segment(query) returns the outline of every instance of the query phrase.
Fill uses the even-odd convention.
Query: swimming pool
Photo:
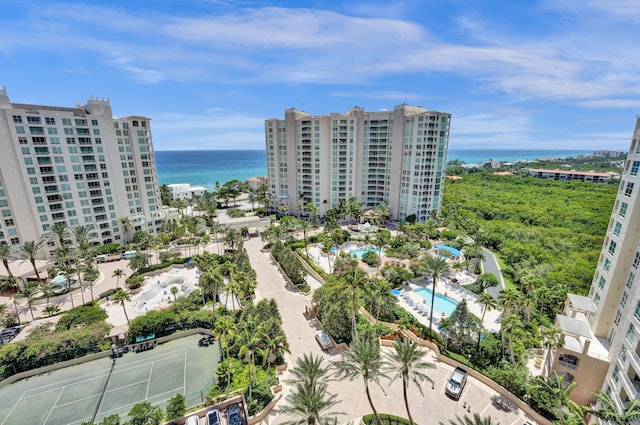
[[[362,259],[362,256],[367,252],[373,252],[377,254],[380,253],[380,255],[384,255],[384,251],[382,249],[382,251],[378,249],[372,248],[361,248],[359,249],[353,250],[348,253],[352,256],[356,255],[357,258]]]
[[[445,250],[449,252],[452,255],[459,258],[461,256],[461,252],[457,249],[444,245],[434,245],[434,248],[440,250]]]
[[[444,312],[447,318],[450,316],[457,306],[457,302],[451,299],[440,294],[436,293],[434,303],[434,316],[437,312],[440,314]],[[420,288],[413,291],[426,301],[426,305],[430,307],[431,303],[432,291],[428,288]]]

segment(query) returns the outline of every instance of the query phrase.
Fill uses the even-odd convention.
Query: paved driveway
[[[289,342],[292,354],[284,356],[290,368],[303,353],[311,353],[322,356],[328,364],[339,357],[339,353],[334,350],[323,352],[315,340],[316,323],[307,320],[304,314],[305,306],[311,304],[311,295],[305,296],[286,286],[285,282],[277,268],[271,261],[269,255],[261,252],[262,243],[259,238],[254,237],[245,243],[252,265],[258,274],[257,299],[274,298],[277,302],[283,321],[283,326]],[[459,401],[452,400],[444,395],[445,383],[453,368],[444,364],[436,363],[436,369],[430,369],[426,372],[435,382],[433,389],[430,383],[425,383],[423,387],[423,395],[413,386],[410,391],[409,397],[413,418],[422,425],[435,424],[441,421],[445,423],[459,415],[478,413],[491,416],[503,425],[520,425],[524,420],[522,413],[500,411],[491,404],[491,397],[496,393],[471,377],[468,382]],[[328,391],[338,395],[340,402],[333,410],[345,413],[338,418],[343,423],[371,412],[361,379],[353,382],[336,381],[331,383]],[[381,388],[373,385],[371,393],[374,403],[379,412],[389,413],[406,417],[401,382],[397,380],[391,384],[385,380]],[[285,383],[283,390],[283,398],[272,412],[262,423],[272,425],[282,424],[288,419],[277,408],[287,403],[284,398],[288,393],[289,389]],[[288,379],[288,370],[280,376],[281,381]],[[428,357],[434,362],[433,352]]]
[[[496,258],[491,251],[483,248],[483,252],[485,259],[482,264],[482,269],[484,273],[491,273],[498,277],[499,282],[498,286],[487,288],[487,292],[495,299],[497,299],[500,291],[504,288],[504,283],[500,269]]]

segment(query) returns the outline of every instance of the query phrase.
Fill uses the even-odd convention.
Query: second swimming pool
[[[434,303],[434,315],[438,314],[445,313],[446,317],[450,316],[457,306],[458,303],[450,298],[444,296],[440,294],[436,293]],[[429,288],[420,288],[413,291],[425,300],[426,305],[430,307],[431,304],[432,292]]]

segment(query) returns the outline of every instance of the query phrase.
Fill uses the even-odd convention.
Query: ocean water
[[[267,175],[266,164],[266,152],[262,150],[202,150],[200,151],[156,151],[155,153],[160,185],[175,183],[188,183],[192,185],[204,186],[207,190],[212,191],[217,181],[221,184],[234,179],[243,181],[250,177]]]
[[[160,184],[182,183],[203,186],[208,190],[212,190],[217,182],[221,184],[227,181],[235,179],[243,181],[250,177],[266,175],[266,152],[262,150],[202,150],[198,151],[155,151]],[[493,149],[489,150],[469,149],[450,149],[446,160],[459,159],[468,164],[473,164],[494,159],[502,162],[550,157],[567,157],[592,153],[592,150],[507,150]]]

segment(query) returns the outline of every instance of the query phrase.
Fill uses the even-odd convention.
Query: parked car
[[[207,413],[206,420],[207,425],[220,425],[220,414],[218,410],[217,409],[213,409]]]
[[[322,349],[327,350],[331,348],[332,348],[332,344],[331,340],[329,336],[325,331],[321,330],[320,330],[316,332],[315,337]]]
[[[446,387],[445,392],[448,396],[456,400],[460,398],[461,395],[467,380],[468,372],[458,366],[453,372],[447,383]]]
[[[188,417],[187,418],[185,422],[185,425],[199,425],[199,418],[197,415],[193,415]]]
[[[235,404],[228,407],[227,412],[228,424],[231,425],[242,425],[242,420],[240,414],[240,409],[239,405]]]

